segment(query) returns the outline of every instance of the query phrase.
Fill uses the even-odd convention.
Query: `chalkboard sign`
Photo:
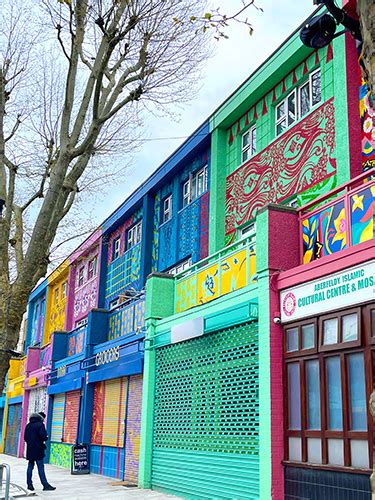
[[[89,445],[85,444],[80,444],[78,445],[74,445],[72,448],[71,474],[90,474],[89,459]]]

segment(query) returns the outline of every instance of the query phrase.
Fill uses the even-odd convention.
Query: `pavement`
[[[56,491],[46,492],[43,491],[37,472],[36,465],[33,474],[33,481],[36,495],[34,497],[43,499],[58,500],[83,500],[97,498],[108,499],[141,500],[178,500],[180,497],[160,493],[155,491],[126,487],[119,485],[113,486],[117,481],[113,479],[95,474],[79,475],[71,475],[69,470],[52,465],[46,463],[45,468],[47,478],[51,485],[56,487]],[[26,477],[27,461],[22,458],[18,458],[8,455],[0,454],[0,464],[6,463],[10,465],[11,471],[11,482],[26,487]],[[1,497],[0,491],[0,499],[5,497]]]

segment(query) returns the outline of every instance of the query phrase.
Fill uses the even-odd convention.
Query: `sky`
[[[179,110],[179,116],[177,121],[167,118],[156,118],[152,115],[145,122],[144,136],[146,140],[134,158],[133,164],[127,170],[122,181],[111,187],[108,194],[95,201],[95,219],[91,222],[98,225],[116,209],[153,171],[157,169],[212,112],[292,33],[316,7],[313,4],[313,0],[256,0],[257,6],[262,7],[263,13],[251,7],[247,16],[254,28],[254,34],[250,36],[246,27],[232,23],[227,32],[229,39],[217,42],[214,56],[207,61],[199,92],[196,98]],[[234,9],[241,5],[241,0],[212,0],[214,5],[220,5],[220,10],[228,14],[233,13]]]

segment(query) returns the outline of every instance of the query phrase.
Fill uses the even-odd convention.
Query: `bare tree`
[[[254,0],[241,0],[241,7],[232,15],[224,16],[217,9],[207,13],[204,0],[43,0],[39,2],[8,0],[2,9],[0,32],[2,51],[0,65],[0,381],[2,386],[9,362],[9,350],[16,348],[19,330],[30,292],[41,277],[45,276],[53,248],[61,245],[56,239],[57,229],[63,227],[83,188],[91,186],[99,179],[108,179],[108,170],[97,167],[109,153],[130,153],[138,142],[143,109],[164,109],[171,103],[181,103],[193,97],[202,66],[210,52],[210,38],[204,33],[208,30],[220,39],[229,20],[239,20],[251,29],[248,19],[241,17]]]

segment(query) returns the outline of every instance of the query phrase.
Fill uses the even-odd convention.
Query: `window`
[[[295,122],[297,118],[296,105],[296,90],[293,90],[280,104],[276,106],[276,134],[277,136],[284,132],[285,130]]]
[[[207,164],[206,166],[194,174],[191,175],[189,179],[182,184],[182,208],[186,207],[190,203],[202,195],[207,190],[208,180],[208,169]]]
[[[96,256],[91,260],[89,261],[88,268],[88,279],[90,280],[96,276],[97,272],[97,256]]]
[[[67,291],[68,285],[67,281],[65,281],[62,286],[62,298],[66,298],[67,295]]]
[[[120,303],[119,298],[117,298],[115,299],[111,301],[110,300],[109,306],[109,310],[112,310],[117,307]]]
[[[356,308],[322,316],[313,320],[306,320],[284,326],[284,348],[286,387],[287,396],[285,401],[286,421],[286,459],[293,462],[301,462],[337,467],[372,468],[372,448],[367,411],[367,402],[372,388],[370,382],[366,381],[365,362],[367,358],[366,349],[371,346],[369,337],[361,336],[361,308]],[[367,309],[368,323],[370,324],[372,310]],[[365,345],[361,346],[362,339]]]
[[[192,265],[192,261],[191,258],[188,259],[180,263],[166,271],[169,274],[175,275],[181,273]]]
[[[256,127],[254,126],[249,130],[242,135],[242,162],[244,162],[254,155],[256,152]]]
[[[251,223],[245,227],[240,229],[239,234],[239,238],[242,239],[247,238],[256,234],[256,224],[257,223],[253,222]]]
[[[121,236],[118,237],[113,240],[112,256],[112,260],[113,260],[117,259],[120,255],[121,243]]]
[[[320,69],[317,70],[309,75],[309,79],[298,88],[293,90],[287,97],[276,106],[276,136],[280,135],[298,119],[304,116],[315,106],[321,102],[322,95],[321,90],[321,80]]]
[[[59,301],[59,287],[56,287],[54,293],[54,299],[56,305]]]
[[[85,269],[83,265],[82,267],[79,268],[78,275],[78,285],[79,287],[83,285],[84,283],[84,273]]]
[[[142,221],[140,221],[128,230],[127,235],[127,249],[129,249],[141,242],[142,230]]]
[[[360,319],[360,309],[352,309],[338,313],[321,317],[320,321],[321,325],[320,329],[321,333],[320,344],[321,342],[321,350],[329,350],[351,346],[359,346],[361,341],[360,334],[361,330]]]
[[[182,204],[183,208],[187,206],[190,202],[190,179],[183,184],[182,200]]]
[[[76,328],[87,325],[88,321],[87,317],[85,318],[84,318],[76,322],[75,326]]]
[[[171,195],[166,198],[165,198],[163,202],[163,206],[162,223],[166,222],[172,218],[172,195]]]

